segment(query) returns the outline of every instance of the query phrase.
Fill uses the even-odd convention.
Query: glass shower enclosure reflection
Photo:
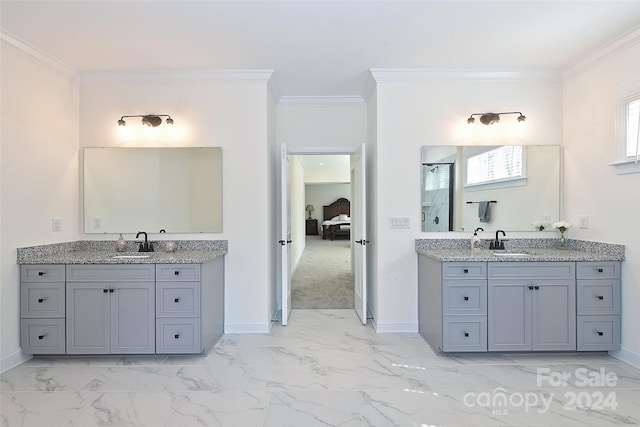
[[[453,231],[453,214],[454,168],[454,163],[422,163],[423,190],[422,199],[422,232],[443,231]]]

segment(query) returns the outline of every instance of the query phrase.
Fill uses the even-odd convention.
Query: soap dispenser
[[[116,251],[119,252],[124,252],[126,249],[126,242],[123,237],[121,232],[119,236],[120,237],[116,240],[115,247]]]
[[[474,251],[479,251],[481,247],[481,240],[477,234],[478,229],[479,230],[484,231],[484,229],[480,227],[478,227],[478,228],[474,230],[474,233],[471,239],[471,250]]]

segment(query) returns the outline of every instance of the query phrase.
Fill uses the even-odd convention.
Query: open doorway
[[[280,145],[280,186],[278,215],[280,218],[278,230],[280,249],[277,260],[278,266],[279,295],[281,320],[283,326],[287,326],[292,306],[292,297],[291,278],[294,274],[306,245],[306,224],[305,213],[314,211],[304,209],[309,205],[305,200],[304,175],[300,156],[305,154],[320,155],[320,153],[307,152],[291,153],[285,144]],[[347,154],[349,161],[349,182],[353,199],[350,203],[352,221],[349,236],[352,272],[354,277],[354,309],[363,324],[367,324],[367,282],[366,278],[367,268],[367,254],[366,245],[370,242],[366,238],[367,223],[366,212],[366,146],[362,144],[353,151],[328,153],[332,155]]]
[[[304,248],[299,252],[294,250],[291,290],[291,304],[293,309],[349,309],[354,307],[354,279],[351,253],[350,202],[352,198],[351,167],[351,156],[342,154],[308,154],[295,156],[301,167],[301,171],[292,177],[292,222],[304,215]]]

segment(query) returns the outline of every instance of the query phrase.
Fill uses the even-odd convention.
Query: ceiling
[[[504,1],[368,1],[364,0],[214,1],[132,1],[96,0],[60,1],[0,0],[0,21],[3,32],[53,57],[74,71],[206,70],[273,69],[275,87],[281,96],[362,96],[369,68],[563,69],[622,34],[638,27],[640,20],[640,0]]]

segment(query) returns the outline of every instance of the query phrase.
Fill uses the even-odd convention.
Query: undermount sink
[[[115,255],[111,258],[118,259],[145,259],[150,257],[150,255]]]
[[[522,257],[531,256],[530,254],[526,253],[505,252],[495,252],[491,254],[495,255],[493,256],[504,257]]]

